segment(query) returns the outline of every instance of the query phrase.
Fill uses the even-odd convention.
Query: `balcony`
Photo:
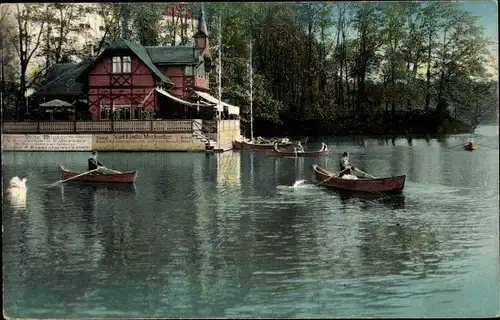
[[[194,77],[194,85],[195,89],[209,89],[209,80],[205,78],[199,77]]]

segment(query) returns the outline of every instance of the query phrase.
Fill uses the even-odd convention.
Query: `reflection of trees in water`
[[[119,222],[112,220],[119,214],[127,211],[127,201],[135,191],[133,186],[125,187],[116,185],[74,184],[64,186],[64,201],[61,207],[46,206],[47,214],[51,214],[49,228],[49,241],[48,250],[50,261],[45,271],[41,273],[41,277],[45,278],[44,283],[49,283],[53,286],[52,295],[47,295],[48,305],[61,303],[58,299],[65,301],[74,301],[82,298],[92,300],[92,294],[102,298],[113,297],[112,292],[104,293],[102,281],[112,280],[113,275],[126,268],[116,268],[112,270],[101,267],[107,265],[110,252],[116,252],[117,234],[122,234],[120,248],[126,247],[127,239],[126,233],[122,232],[122,228],[130,228],[124,213],[119,218]],[[112,264],[120,265],[120,256],[111,254]],[[55,203],[53,198],[48,203]]]
[[[192,279],[200,284],[192,284],[200,290],[197,303],[193,300],[192,315],[196,315],[196,310],[199,315],[215,316],[223,314],[223,310],[242,304],[248,304],[249,296],[253,288],[253,283],[259,283],[259,286],[271,288],[262,293],[260,289],[258,294],[271,294],[281,289],[277,286],[281,281],[297,277],[296,262],[302,260],[307,260],[305,256],[311,256],[311,249],[316,245],[309,243],[314,237],[304,234],[308,229],[298,216],[302,214],[302,210],[289,207],[285,210],[273,210],[273,219],[266,218],[267,214],[263,212],[258,215],[241,213],[236,215],[228,211],[217,209],[213,212],[199,212],[194,237],[199,241],[191,240],[191,246],[195,246],[199,253],[186,267],[193,273]],[[278,272],[271,277],[267,272]]]
[[[437,287],[424,292],[411,284],[415,282],[420,283],[430,276],[439,276],[446,272],[455,275],[466,272],[459,269],[455,270],[449,270],[449,266],[442,265],[448,261],[458,259],[457,254],[442,254],[447,250],[444,243],[440,243],[436,235],[429,226],[417,224],[414,219],[405,223],[389,222],[379,222],[372,219],[370,222],[361,222],[359,230],[361,242],[360,246],[361,266],[362,274],[355,275],[360,279],[362,285],[358,289],[366,294],[364,303],[368,309],[391,307],[390,298],[399,299],[429,294],[429,291],[446,293],[459,291],[459,289],[451,287]]]
[[[437,271],[438,267],[437,263],[441,259],[436,253],[440,245],[434,232],[430,230],[425,226],[413,223],[410,225],[395,223],[388,224],[387,222],[382,223],[372,220],[369,223],[365,222],[361,222],[359,232],[361,239],[360,251],[362,259],[362,263],[365,265],[364,269],[370,270],[368,275],[395,275],[410,272],[424,278],[430,273]]]
[[[19,300],[29,295],[30,291],[30,284],[35,282],[34,276],[37,272],[32,270],[32,266],[30,261],[31,255],[29,241],[29,227],[25,214],[14,214],[9,209],[7,203],[2,203],[2,224],[4,228],[2,235],[3,286],[4,292],[3,299],[4,310],[7,315],[13,315],[13,306],[17,304]],[[25,279],[33,279],[29,282]]]
[[[195,248],[199,253],[198,259],[187,266],[190,270],[195,264],[197,268],[191,272],[196,276],[196,287],[200,290],[192,301],[193,307],[190,312],[183,315],[195,315],[218,316],[226,309],[237,303],[242,301],[250,288],[250,281],[252,274],[250,267],[250,243],[252,243],[252,233],[249,229],[252,223],[247,215],[240,216],[238,220],[227,212],[217,210],[203,217],[199,215],[196,233],[199,236],[193,235],[198,241]]]
[[[331,192],[337,194],[343,206],[346,207],[348,206],[348,202],[353,199],[359,199],[361,208],[365,210],[370,210],[374,205],[381,204],[392,210],[400,210],[404,209],[405,205],[406,198],[404,194],[372,194],[360,192],[337,190],[328,190]]]
[[[390,174],[394,176],[396,175],[407,174],[405,173],[403,168],[405,168],[408,162],[408,153],[409,151],[407,147],[394,147],[396,148],[392,148],[392,152],[390,160]]]
[[[413,137],[409,135],[409,136],[406,137],[408,146],[412,146],[413,144]]]

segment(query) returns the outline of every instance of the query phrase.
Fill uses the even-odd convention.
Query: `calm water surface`
[[[60,179],[56,166],[62,164],[72,169],[85,171],[88,153],[11,152],[2,154],[2,173],[5,190],[12,176],[28,177],[27,197],[5,198],[2,206],[3,242],[4,313],[10,317],[273,317],[464,317],[493,316],[499,312],[499,150],[481,146],[473,153],[454,147],[468,138],[463,135],[434,140],[414,139],[331,138],[327,141],[331,152],[330,158],[313,159],[267,158],[261,153],[249,151],[209,155],[199,153],[100,153],[100,160],[109,167],[119,170],[139,170],[136,183],[128,187],[95,186],[71,183],[52,188],[46,186]],[[310,185],[291,189],[295,180],[313,178],[311,165],[316,163],[335,169],[342,151],[351,152],[351,162],[366,172],[379,176],[407,174],[404,195],[373,198],[344,195]],[[481,127],[475,140],[483,145],[498,148],[497,128]]]

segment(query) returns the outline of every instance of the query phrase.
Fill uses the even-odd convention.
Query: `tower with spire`
[[[194,40],[194,47],[195,53],[198,57],[202,57],[206,49],[209,48],[208,31],[205,16],[203,4],[201,6],[198,19],[197,30],[193,36]]]

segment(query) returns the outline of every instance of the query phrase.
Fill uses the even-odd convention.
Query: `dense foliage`
[[[253,40],[253,56],[254,80],[258,84],[253,93],[256,124],[261,130],[271,123],[279,124],[278,129],[300,134],[318,134],[368,132],[430,132],[463,131],[469,128],[453,119],[460,119],[474,129],[482,120],[496,117],[496,82],[491,81],[486,68],[490,59],[489,44],[477,19],[450,2],[334,3],[313,2],[309,3],[213,3],[207,6],[212,42],[218,32],[218,19],[222,16],[223,71],[223,97],[241,105],[248,105],[248,76],[244,66],[249,60],[248,43]],[[217,83],[215,73],[210,83]]]
[[[222,45],[222,99],[242,107],[243,127],[249,123],[249,42],[253,44],[252,60],[253,74],[253,109],[257,133],[266,134],[269,129],[297,134],[370,133],[406,132],[435,133],[467,130],[469,126],[474,129],[482,122],[496,117],[496,82],[487,73],[486,67],[491,60],[488,41],[476,18],[453,2],[394,2],[386,3],[364,2],[257,3],[253,2],[235,3],[213,2],[204,5],[214,60],[216,55],[220,18]],[[105,42],[120,35],[146,45],[166,43],[173,45],[188,45],[186,12],[196,17],[200,6],[193,3],[177,3],[178,16],[162,22],[162,14],[166,3],[136,4],[121,3],[82,8],[69,4],[39,4],[13,5],[14,19],[8,28],[2,26],[2,32],[9,35],[2,47],[10,47],[18,55],[20,75],[11,71],[10,82],[19,82],[17,105],[19,110],[25,90],[36,85],[44,70],[53,63],[66,61],[75,56],[94,56],[102,50]],[[75,52],[74,37],[88,27],[79,20],[85,10],[97,12],[106,20],[104,37],[90,41],[85,49]],[[35,56],[44,56],[46,63],[33,75],[26,74],[26,64]],[[214,67],[210,73],[212,93],[217,94],[217,73]],[[57,36],[44,36],[51,28],[57,30]],[[33,23],[40,28],[28,30]]]

